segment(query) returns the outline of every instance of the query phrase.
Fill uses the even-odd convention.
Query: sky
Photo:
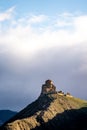
[[[25,106],[29,104],[36,99],[37,99],[41,92],[41,88],[45,81],[45,80],[49,79],[53,80],[54,84],[56,87],[57,91],[61,90],[66,93],[66,92],[70,92],[74,96],[82,99],[87,100],[87,6],[87,0],[42,0],[44,1],[38,0],[23,0],[25,1],[17,0],[0,0],[0,109],[9,109],[18,111],[25,107]]]

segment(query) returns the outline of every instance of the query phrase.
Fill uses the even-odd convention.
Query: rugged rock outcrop
[[[74,97],[70,97],[63,95],[65,94],[60,95],[59,93],[51,91],[52,92],[44,91],[46,92],[45,94],[43,89],[42,92],[42,93],[37,100],[32,103],[25,108],[21,111],[13,118],[11,119],[7,122],[1,127],[1,130],[58,130],[56,129],[63,130],[87,130],[87,101],[84,101]],[[44,84],[47,85],[47,82]],[[52,84],[49,85],[53,85],[53,82]]]

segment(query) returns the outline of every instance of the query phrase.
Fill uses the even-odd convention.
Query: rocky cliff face
[[[87,130],[87,101],[85,101],[72,97],[67,96],[63,94],[61,95],[57,92],[51,93],[41,94],[38,99],[29,105],[21,111],[13,118],[6,123],[1,128],[1,130],[37,130],[58,130],[56,129],[63,130]]]

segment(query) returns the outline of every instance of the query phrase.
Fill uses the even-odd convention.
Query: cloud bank
[[[72,14],[65,12],[54,17],[47,16],[43,14],[37,15],[28,15],[22,18],[16,18],[15,7],[13,7],[5,11],[0,13],[0,103],[1,101],[0,108],[3,109],[7,108],[9,109],[18,110],[34,100],[39,96],[41,90],[41,84],[43,84],[45,80],[49,78],[53,80],[55,85],[56,85],[58,90],[62,90],[65,92],[69,91],[73,95],[80,98],[87,99],[87,78],[86,80],[87,74],[87,35],[86,37],[87,31],[87,15],[77,14]]]

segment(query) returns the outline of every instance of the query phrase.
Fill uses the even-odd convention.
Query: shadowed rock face
[[[87,130],[87,101],[85,101],[72,97],[68,97],[64,95],[59,95],[57,92],[51,93],[48,92],[48,93],[41,94],[38,99],[29,105],[21,111],[14,117],[11,119],[1,127],[1,130],[58,130],[56,129],[63,130]],[[51,83],[48,84],[48,80],[46,83],[45,81],[45,85],[53,85],[53,83],[49,84]]]

